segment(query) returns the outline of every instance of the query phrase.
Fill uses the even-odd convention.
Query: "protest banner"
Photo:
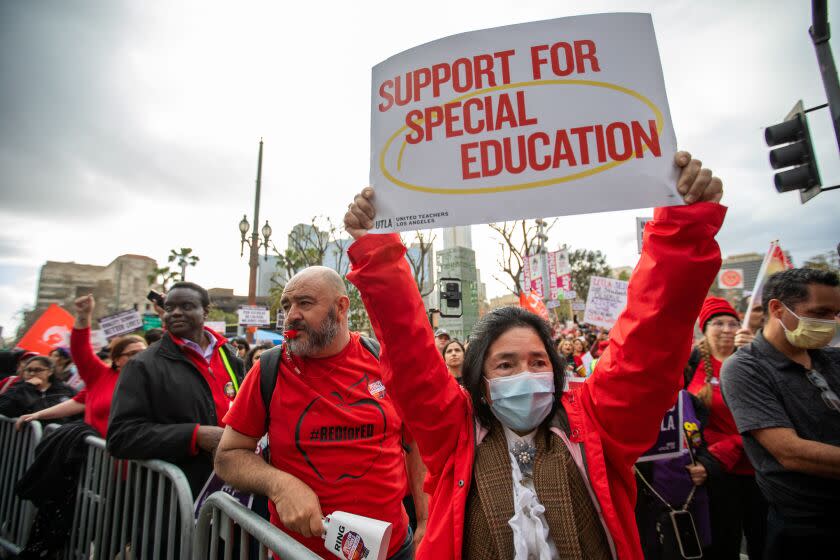
[[[558,293],[563,291],[563,299],[569,299],[565,293],[571,290],[571,267],[568,258],[568,250],[562,249],[557,251],[548,253],[549,282],[550,284],[549,297],[553,300],[558,299]]]
[[[620,13],[579,16],[507,26],[459,34],[409,49],[374,66],[372,83],[370,184],[376,188],[375,232],[400,231],[528,218],[679,204],[683,203],[675,188],[678,173],[673,164],[676,145],[651,16],[647,14]]]
[[[583,302],[572,302],[571,305],[571,309],[574,311],[584,311],[586,307],[585,303]]]
[[[643,244],[644,230],[646,223],[654,219],[651,217],[636,217],[636,227],[637,245],[638,253],[641,254]]]
[[[743,269],[737,268],[729,268],[723,269],[723,268],[719,271],[718,278],[718,287],[723,290],[738,289],[744,289],[744,276]]]
[[[217,333],[224,335],[226,330],[226,325],[225,321],[205,321],[205,326],[210,329]]]
[[[776,273],[793,268],[793,265],[784,253],[776,239],[770,243],[768,251],[765,256],[760,267],[750,298],[749,303],[742,322],[742,328],[749,328],[750,311],[758,304],[762,302],[762,293],[765,281],[771,276]]]
[[[685,391],[681,391],[676,403],[666,413],[661,423],[659,434],[655,443],[651,448],[640,456],[637,462],[641,462],[678,457],[686,448],[683,429],[684,425],[683,417],[684,413],[683,399],[688,398]]]
[[[610,278],[592,276],[585,308],[583,322],[606,328],[612,328],[621,312],[626,307],[628,282]]]
[[[270,313],[268,307],[258,306],[243,306],[238,309],[238,315],[239,325],[244,326],[266,326],[270,324]]]
[[[541,253],[526,256],[523,263],[523,279],[524,281],[523,290],[527,292],[532,292],[536,294],[541,298],[545,298]]]
[[[74,323],[74,317],[62,308],[55,304],[51,304],[29,329],[17,344],[19,348],[47,356],[55,348],[62,347],[69,347],[70,331]]]
[[[105,335],[108,340],[124,334],[130,333],[143,327],[143,320],[139,313],[135,310],[129,309],[114,314],[99,318],[98,322]]]

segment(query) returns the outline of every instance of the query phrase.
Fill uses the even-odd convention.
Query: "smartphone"
[[[161,307],[164,307],[164,297],[161,293],[151,289],[147,295],[147,299]]]
[[[669,514],[671,519],[681,554],[684,559],[697,559],[702,558],[702,548],[696,530],[691,513],[687,511],[673,511]]]

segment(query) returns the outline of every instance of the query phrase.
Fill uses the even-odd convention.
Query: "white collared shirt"
[[[210,363],[214,351],[216,346],[216,339],[207,330],[203,330],[204,333],[209,343],[206,348],[202,349],[201,346],[192,340],[184,339],[184,346],[188,347],[195,351],[198,355],[203,356],[207,363]]]
[[[518,463],[510,449],[516,441],[523,440],[533,445],[536,430],[524,436],[520,436],[503,426],[508,446],[512,469],[514,508],[514,515],[508,522],[513,532],[513,542],[515,554],[514,560],[559,560],[559,555],[556,546],[549,534],[549,527],[545,517],[545,508],[540,502],[536,494],[533,477],[523,477]]]

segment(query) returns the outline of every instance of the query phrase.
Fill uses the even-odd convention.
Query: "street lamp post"
[[[249,267],[248,305],[252,306],[256,305],[256,289],[259,247],[264,247],[264,259],[267,260],[267,254],[272,230],[267,220],[264,226],[258,232],[260,202],[263,141],[261,137],[259,148],[254,214],[254,227],[250,240],[246,238],[250,225],[245,214],[239,224],[239,228],[241,235],[241,252],[240,256],[244,256],[244,245],[248,243],[250,250]],[[251,344],[254,340],[255,327],[247,327],[247,337]],[[262,241],[258,238],[261,232],[263,237]]]

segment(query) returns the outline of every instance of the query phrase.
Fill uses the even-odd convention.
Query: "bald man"
[[[260,361],[251,369],[225,419],[226,427],[216,454],[215,470],[226,482],[239,489],[268,496],[272,522],[319,555],[324,555],[323,517],[335,511],[344,511],[393,523],[393,530],[387,557],[402,560],[414,557],[407,519],[402,503],[407,484],[405,458],[401,445],[402,423],[382,381],[378,356],[363,346],[359,334],[348,330],[347,315],[350,303],[342,280],[336,272],[326,267],[309,267],[289,280],[281,297],[288,339],[281,348],[277,376],[267,414],[260,388]],[[270,464],[254,453],[257,442],[267,431],[270,443]]]

